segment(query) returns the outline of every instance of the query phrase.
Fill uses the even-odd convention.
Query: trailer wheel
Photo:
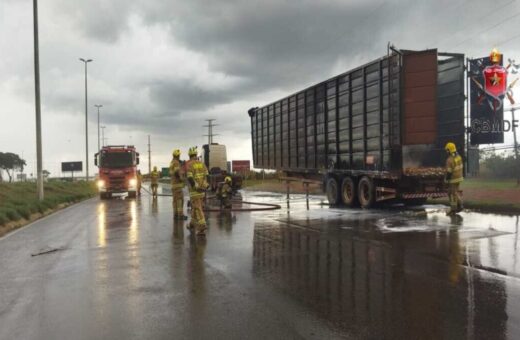
[[[351,177],[345,177],[342,182],[341,191],[341,197],[342,201],[346,206],[350,207],[354,207],[358,205],[359,203],[357,195],[357,191],[356,184],[353,178]]]
[[[375,196],[374,183],[369,177],[363,176],[359,182],[358,187],[358,197],[361,207],[367,209],[373,207],[375,203]]]
[[[329,205],[333,206],[339,204],[340,200],[340,196],[339,189],[338,181],[333,177],[331,177],[327,180],[326,185],[326,192]]]

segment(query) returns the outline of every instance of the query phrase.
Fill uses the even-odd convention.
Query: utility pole
[[[97,108],[97,124],[98,132],[98,150],[100,150],[100,108],[104,106],[102,105],[95,104],[97,105],[93,105]]]
[[[151,174],[151,150],[150,135],[148,135],[148,168],[149,172],[147,173]]]
[[[38,22],[38,11],[37,0],[33,0],[33,18],[34,40],[34,61],[35,83],[35,103],[36,125],[36,143],[37,165],[37,194],[40,201],[44,199],[44,197],[42,155],[42,145],[41,122],[41,111],[40,88],[39,54],[39,45]]]
[[[208,138],[208,145],[211,145],[213,142],[213,138],[214,136],[218,136],[218,134],[214,134],[213,131],[213,127],[218,126],[218,124],[213,124],[213,122],[217,119],[206,119],[206,120],[208,123],[208,125],[204,125],[203,127],[207,127],[208,129],[208,134],[203,136],[207,136]]]
[[[93,61],[92,59],[88,59],[86,60],[82,58],[78,59],[83,62],[85,71],[84,70],[85,78],[85,127],[86,149],[86,179],[88,182],[89,178],[89,165],[88,146],[88,96],[87,75],[87,65],[88,63]]]

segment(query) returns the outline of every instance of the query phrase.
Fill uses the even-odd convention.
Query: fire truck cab
[[[137,166],[139,163],[139,153],[137,153],[134,146],[126,145],[114,145],[110,146],[104,146],[99,152],[95,154],[95,164],[99,169],[97,185],[101,199],[109,198],[115,193],[128,193],[128,197],[135,198],[139,190],[139,182],[137,170]]]

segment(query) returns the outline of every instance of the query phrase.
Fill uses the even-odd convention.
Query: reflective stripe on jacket
[[[225,198],[226,197],[229,195],[231,196],[232,192],[232,188],[228,183],[224,183],[221,188],[220,191],[220,195]]]
[[[187,179],[192,178],[195,183],[195,187],[190,187],[190,196],[195,197],[204,196],[204,192],[198,190],[206,190],[209,186],[207,182],[208,171],[205,165],[201,162],[197,160],[191,160],[188,164],[186,173]]]
[[[150,175],[151,180],[151,184],[158,184],[159,176],[159,172],[157,171],[152,171]]]
[[[169,168],[171,180],[171,183],[172,189],[182,189],[184,186],[184,181],[182,173],[181,164],[179,160],[175,159],[173,159],[170,164],[170,168]]]
[[[456,153],[452,153],[448,158],[446,162],[446,169],[447,173],[451,173],[451,176],[449,180],[448,178],[448,183],[459,183],[463,181],[463,163],[462,159],[460,155]]]

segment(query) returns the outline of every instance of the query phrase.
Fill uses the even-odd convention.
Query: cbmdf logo
[[[507,91],[507,72],[506,68],[501,65],[502,55],[494,48],[490,55],[490,60],[492,65],[484,68],[483,73],[484,83],[484,87],[485,93],[495,99],[497,103],[502,104],[504,97]]]
[[[508,58],[508,66],[504,68],[502,60],[503,56],[496,48],[491,51],[487,64],[483,59],[476,60],[480,70],[479,78],[476,74],[471,76],[471,80],[475,83],[482,92],[478,96],[477,104],[482,104],[486,101],[488,105],[492,108],[494,112],[502,108],[506,95],[511,104],[515,103],[513,96],[513,88],[518,80],[518,77],[508,85],[508,73],[517,74],[520,67],[514,60]]]

